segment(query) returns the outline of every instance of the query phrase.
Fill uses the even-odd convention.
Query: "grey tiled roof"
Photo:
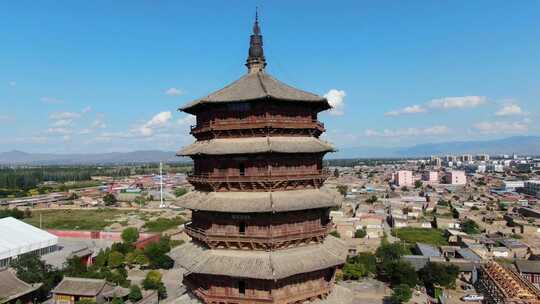
[[[103,290],[107,283],[104,279],[90,279],[86,278],[64,277],[62,281],[51,291],[55,294],[73,295],[84,296],[89,296],[91,297],[99,295]]]
[[[29,284],[17,278],[15,274],[9,269],[0,270],[0,303],[4,303],[4,301],[8,301],[22,296],[28,294],[37,289],[42,285],[40,284]]]
[[[321,153],[334,151],[334,149],[330,144],[315,137],[304,136],[300,137],[273,136],[271,137],[228,138],[222,138],[198,141],[184,148],[177,152],[177,156],[210,155],[239,154],[268,153],[270,152],[281,153]]]
[[[535,273],[540,274],[540,261],[536,260],[516,260],[515,263],[516,267],[519,272],[526,273]]]
[[[193,101],[184,106],[180,110],[190,113],[194,107],[203,104],[248,101],[272,98],[276,100],[321,103],[324,108],[329,108],[328,102],[325,98],[312,93],[300,90],[279,81],[264,71],[253,73],[249,73],[232,83],[223,88],[204,97]]]
[[[285,278],[296,274],[305,273],[328,268],[343,264],[347,254],[347,248],[341,240],[328,235],[323,243],[319,244],[268,252],[264,251],[218,250],[210,250],[200,245],[190,242],[176,248],[169,254],[175,261],[175,267],[180,267],[192,273],[197,273],[271,280]]]
[[[188,209],[197,210],[223,212],[237,212],[241,213],[260,212],[281,212],[310,209],[339,206],[340,204],[337,197],[326,191],[317,189],[311,189],[307,190],[300,190],[265,192],[207,192],[193,191],[180,198],[173,204]]]

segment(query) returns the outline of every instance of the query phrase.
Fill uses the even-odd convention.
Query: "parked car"
[[[484,300],[484,296],[482,295],[468,294],[470,295],[463,296],[461,299],[464,301],[482,301]]]

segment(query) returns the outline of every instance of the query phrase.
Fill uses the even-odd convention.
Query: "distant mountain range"
[[[471,154],[484,153],[492,155],[516,153],[522,155],[540,155],[540,136],[517,136],[496,140],[451,142],[423,144],[407,147],[386,148],[382,147],[364,147],[342,148],[327,157],[332,158],[374,158],[423,157],[434,155],[459,154],[467,153]],[[162,162],[187,162],[189,158],[175,157],[175,152],[170,151],[149,150],[145,151],[121,152],[84,154],[61,154],[29,153],[18,151],[0,152],[0,164],[25,165],[71,165],[80,164],[84,165],[97,164],[116,164]]]
[[[365,147],[343,148],[331,156],[331,158],[360,158],[379,157],[383,158],[398,157],[426,157],[432,155],[461,154],[470,154],[485,153],[491,155],[505,154],[536,155],[540,155],[540,136],[516,136],[502,139],[479,141],[463,141],[436,143],[421,144],[409,147],[384,148],[370,147]]]
[[[0,164],[5,164],[19,165],[23,164],[34,165],[71,165],[80,164],[84,165],[97,164],[117,164],[163,162],[181,162],[190,161],[187,158],[175,156],[175,152],[169,151],[148,150],[146,151],[120,152],[85,154],[57,154],[35,153],[28,153],[14,150],[16,151],[0,152]]]

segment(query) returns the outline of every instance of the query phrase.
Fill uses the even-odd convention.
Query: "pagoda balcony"
[[[289,233],[277,232],[270,231],[267,235],[251,235],[247,233],[234,233],[226,232],[220,233],[209,231],[196,227],[190,222],[184,226],[186,234],[195,239],[205,243],[211,248],[229,248],[255,250],[266,250],[287,248],[291,246],[298,246],[308,244],[314,242],[322,242],[331,230],[331,225],[327,225],[310,231],[293,231]]]
[[[288,119],[278,118],[251,118],[249,119],[242,119],[226,121],[227,120],[212,120],[197,124],[198,125],[191,126],[190,134],[195,135],[202,133],[216,131],[238,130],[249,129],[273,128],[278,129],[314,129],[321,133],[325,132],[325,128],[323,123],[317,120]]]
[[[197,188],[201,186],[206,186],[212,191],[258,191],[281,190],[290,190],[316,188],[320,188],[324,182],[330,175],[328,168],[323,170],[295,171],[292,173],[275,173],[256,175],[228,175],[198,174],[188,173],[187,180]]]
[[[197,282],[186,277],[184,277],[183,284],[193,291],[194,294],[205,303],[245,304],[280,304],[303,303],[306,301],[312,301],[318,299],[325,299],[331,292],[334,284],[330,283],[320,284],[312,284],[308,290],[291,290],[285,286],[285,292],[280,292],[279,296],[273,296],[271,291],[269,295],[242,295],[231,293],[215,293],[200,286]],[[278,289],[277,291],[282,291]]]

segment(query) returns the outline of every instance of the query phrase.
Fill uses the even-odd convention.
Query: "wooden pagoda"
[[[320,189],[329,173],[322,166],[323,156],[334,148],[318,138],[326,130],[317,117],[319,112],[331,108],[325,98],[291,87],[275,79],[265,71],[266,62],[262,46],[262,35],[256,18],[251,37],[246,75],[222,89],[186,105],[179,110],[196,116],[196,125],[190,129],[197,141],[179,151],[178,156],[190,156],[194,162],[194,171],[187,178],[196,190],[183,197],[179,205],[192,210],[192,222],[185,224],[185,230],[193,240],[172,253],[176,266],[184,269],[184,285],[204,303],[220,304],[271,303],[298,303],[327,297],[333,291],[336,268],[344,263],[347,250],[340,240],[328,235],[331,225],[329,210],[337,204],[334,196]]]

